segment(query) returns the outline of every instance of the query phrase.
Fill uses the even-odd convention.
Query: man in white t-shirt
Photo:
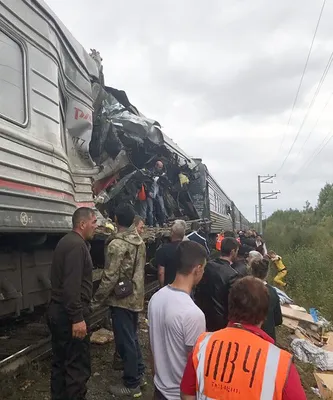
[[[175,263],[177,270],[176,278],[173,283],[164,287],[153,296],[148,305],[148,318],[150,342],[153,358],[155,393],[155,399],[180,400],[180,384],[187,361],[188,356],[197,339],[206,329],[206,323],[204,314],[195,304],[189,295],[202,278],[206,262],[207,252],[203,246],[193,241],[184,241],[179,244],[175,254]]]

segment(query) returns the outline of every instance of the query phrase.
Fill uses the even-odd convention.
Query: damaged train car
[[[143,116],[129,101],[125,92],[103,85],[104,81],[99,53],[93,50],[92,55],[100,69],[100,81],[93,84],[94,98],[93,126],[89,150],[89,154],[94,162],[100,169],[99,173],[93,177],[94,181],[93,189],[96,200],[97,207],[111,217],[116,206],[123,202],[129,202],[136,206],[138,192],[143,185],[149,185],[153,180],[152,170],[157,160],[163,161],[166,173],[160,184],[163,186],[164,200],[167,213],[170,219],[181,217],[189,219],[199,219],[200,217],[191,200],[186,184],[181,183],[180,176],[186,177],[186,182],[194,179],[194,169],[196,164],[188,157],[162,132],[160,124]]]
[[[130,102],[126,93],[105,85],[101,57],[94,49],[89,56],[43,0],[0,0],[0,237],[0,317],[48,303],[50,290],[49,272],[54,248],[60,237],[71,229],[71,216],[78,206],[97,207],[104,216],[111,216],[118,203],[127,201],[136,206],[138,192],[144,183],[152,181],[151,169],[157,159],[164,161],[167,174],[163,182],[165,206],[170,220],[181,217],[187,220],[204,219],[211,222],[211,232],[216,233],[219,229],[246,228],[248,223],[212,177],[203,163],[189,157],[162,131],[159,123],[144,116]],[[97,240],[93,244],[98,250],[93,254],[103,254],[103,239]],[[95,259],[96,266],[102,262]]]

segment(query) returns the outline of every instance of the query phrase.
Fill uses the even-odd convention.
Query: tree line
[[[279,210],[273,213],[264,223],[264,231],[268,249],[276,251],[282,258],[288,269],[287,281],[288,285],[287,292],[294,299],[296,303],[307,308],[315,307],[322,313],[324,317],[333,321],[333,184],[327,184],[320,190],[317,205],[313,208],[307,200],[303,210],[290,209],[285,211]],[[275,272],[272,267],[271,274]]]

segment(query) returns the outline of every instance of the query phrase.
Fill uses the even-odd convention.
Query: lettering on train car
[[[75,113],[75,117],[74,115],[75,120],[83,119],[92,122],[92,117],[91,113],[85,113],[80,109],[76,107],[74,107]]]
[[[89,159],[89,153],[85,150],[85,146],[86,140],[81,138],[82,137],[73,136],[72,139],[73,145],[71,149],[73,154],[83,159]]]
[[[27,226],[29,224],[27,223],[32,223],[33,221],[31,216],[27,216],[29,215],[25,212],[22,212],[20,215],[20,221],[23,226]]]

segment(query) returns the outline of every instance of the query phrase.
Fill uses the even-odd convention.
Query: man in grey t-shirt
[[[195,304],[189,295],[202,278],[206,262],[207,253],[204,247],[196,242],[184,241],[179,244],[175,256],[175,264],[177,268],[177,273],[174,282],[160,290],[153,296],[148,305],[148,318],[150,342],[153,358],[155,393],[155,399],[180,400],[180,385],[189,352],[191,351],[200,334],[206,331],[206,324],[204,314]]]

